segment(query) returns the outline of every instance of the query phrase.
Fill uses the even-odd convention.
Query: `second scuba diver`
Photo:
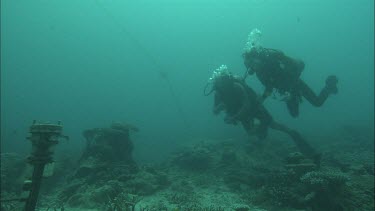
[[[282,124],[275,121],[263,105],[258,101],[258,97],[254,90],[247,86],[243,79],[230,73],[225,65],[222,65],[221,67],[215,70],[210,80],[212,84],[212,91],[204,95],[208,95],[212,92],[215,92],[214,97],[214,106],[213,111],[215,115],[219,114],[221,111],[225,111],[226,115],[224,121],[228,124],[234,124],[241,123],[248,135],[256,135],[261,140],[266,138],[268,129],[269,128],[283,132],[289,135],[293,140],[299,149],[306,157],[311,158],[318,166],[320,161],[320,156],[303,138],[298,132]],[[255,124],[255,120],[259,120],[259,124]]]
[[[245,48],[245,52],[243,54],[244,64],[247,70],[247,74],[251,75],[255,73],[260,82],[266,87],[260,101],[263,101],[272,94],[275,89],[283,98],[283,101],[285,101],[290,114],[293,118],[299,116],[299,105],[303,97],[313,105],[319,107],[323,105],[330,94],[337,94],[338,90],[337,86],[338,80],[336,76],[331,75],[326,78],[325,85],[318,96],[316,95],[312,89],[300,78],[301,73],[305,66],[303,61],[289,57],[279,50],[265,48],[260,45],[260,39],[261,33],[258,29],[254,29],[249,35]]]

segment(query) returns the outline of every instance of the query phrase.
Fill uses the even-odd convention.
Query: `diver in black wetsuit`
[[[244,64],[247,69],[247,73],[251,75],[255,73],[260,81],[265,87],[265,90],[260,101],[262,101],[272,94],[274,89],[282,96],[284,96],[290,115],[296,118],[299,114],[299,105],[303,97],[313,105],[317,107],[321,107],[330,94],[337,94],[338,91],[337,86],[338,80],[336,76],[332,75],[327,77],[325,86],[321,91],[318,97],[307,84],[299,78],[304,66],[304,62],[287,56],[282,52],[278,50],[264,48],[260,46],[249,49],[243,54]]]
[[[215,71],[213,76],[211,79],[213,86],[212,91],[215,91],[213,112],[216,115],[222,111],[226,112],[225,122],[229,124],[237,124],[239,121],[248,134],[249,135],[256,135],[261,140],[267,136],[268,127],[285,133],[289,135],[303,154],[312,159],[319,165],[320,159],[320,154],[316,153],[314,149],[309,145],[297,131],[291,129],[280,123],[276,122],[258,99],[257,94],[248,86],[246,84],[243,79],[233,75],[228,71],[226,66],[223,65]],[[259,124],[253,123],[256,118],[259,122]]]

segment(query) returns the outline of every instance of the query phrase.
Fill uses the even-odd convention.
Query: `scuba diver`
[[[261,47],[259,42],[261,33],[258,29],[254,29],[249,35],[243,55],[244,63],[247,70],[246,75],[252,75],[255,73],[260,82],[265,86],[265,90],[260,99],[261,103],[276,90],[283,97],[282,101],[285,101],[289,112],[292,117],[297,117],[299,114],[299,105],[302,101],[302,96],[314,106],[319,107],[323,105],[329,95],[338,93],[337,85],[338,81],[337,76],[331,75],[326,78],[325,85],[318,96],[316,95],[312,89],[299,77],[305,66],[303,61],[286,56],[284,53],[278,50]]]
[[[216,115],[223,111],[226,113],[224,120],[227,124],[232,124],[236,125],[240,122],[249,136],[256,135],[260,141],[267,137],[268,127],[288,134],[296,144],[299,149],[306,157],[311,158],[319,167],[320,160],[320,156],[303,138],[298,132],[285,126],[275,121],[263,105],[258,101],[258,97],[254,90],[249,87],[244,81],[244,79],[230,73],[225,65],[222,65],[214,71],[213,75],[209,80],[212,84],[212,90],[207,94],[205,88],[205,95],[207,96],[213,92],[215,92],[213,113]],[[257,125],[254,120],[259,120]]]

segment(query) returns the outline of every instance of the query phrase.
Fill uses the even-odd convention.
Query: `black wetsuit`
[[[258,102],[256,93],[249,87],[244,84],[244,82],[237,80],[230,86],[225,89],[216,90],[215,94],[215,98],[214,107],[220,106],[222,103],[226,112],[229,116],[235,116],[242,109],[242,114],[236,117],[236,120],[241,122],[242,125],[247,132],[252,131],[254,124],[254,119],[258,119],[260,123],[258,128],[258,132],[257,134],[260,139],[266,138],[268,128],[273,120],[271,116],[261,103]]]
[[[304,64],[302,61],[294,59],[285,55],[281,51],[263,48],[259,53],[250,55],[259,58],[262,62],[261,67],[255,70],[257,77],[265,87],[265,93],[271,93],[273,89],[276,89],[281,95],[290,94],[286,102],[289,112],[293,117],[297,117],[299,114],[299,105],[302,96],[313,105],[317,107],[322,106],[332,91],[329,90],[327,86],[322,89],[319,95],[316,95],[312,89],[303,81],[299,78],[301,73],[304,68]],[[245,59],[250,59],[247,56],[245,53]],[[335,76],[332,80],[338,81]]]
[[[244,82],[236,79],[232,84],[220,89],[215,89],[214,112],[216,108],[221,107],[219,110],[225,110],[229,116],[236,116],[236,121],[240,121],[242,125],[248,134],[251,134],[254,126],[254,119],[258,119],[260,123],[257,129],[257,135],[259,139],[264,139],[267,135],[268,127],[288,134],[293,140],[302,153],[318,162],[317,158],[317,154],[313,148],[308,144],[298,132],[289,128],[282,124],[275,121],[263,105],[257,99],[256,93]],[[237,114],[241,112],[241,116]]]

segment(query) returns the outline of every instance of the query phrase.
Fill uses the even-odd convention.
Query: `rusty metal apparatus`
[[[28,162],[34,167],[32,176],[31,181],[25,181],[24,191],[28,191],[28,195],[26,199],[25,211],[34,211],[36,207],[37,202],[42,180],[44,170],[46,165],[53,162],[53,153],[54,146],[58,144],[60,138],[69,138],[62,135],[62,126],[60,120],[57,124],[45,123],[38,123],[34,120],[33,124],[30,127],[29,132],[31,136],[26,138],[31,141],[32,146],[32,150],[31,154],[28,158]]]

